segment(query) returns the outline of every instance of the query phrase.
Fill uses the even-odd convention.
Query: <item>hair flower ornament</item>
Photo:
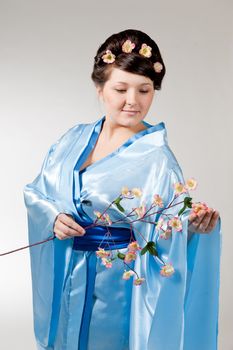
[[[159,62],[155,62],[154,65],[154,69],[156,73],[160,73],[162,71],[163,67],[163,65]]]
[[[139,51],[139,54],[147,58],[150,58],[152,55],[152,48],[148,45],[145,43],[143,43]],[[130,40],[128,39],[123,43],[122,48],[122,52],[127,53],[131,53],[135,47],[137,45]],[[108,63],[112,63],[115,61],[116,55],[113,54],[111,50],[107,49],[104,55],[102,56],[101,57],[104,62],[110,64]],[[163,67],[163,65],[159,62],[155,62],[153,65],[154,69],[156,73],[160,73],[162,71]],[[97,63],[97,58],[96,61]]]
[[[103,55],[102,58],[105,63],[113,63],[115,61],[115,57],[117,57],[110,51],[112,50],[106,50],[106,54]]]
[[[131,53],[134,48],[135,48],[135,44],[130,41],[132,40],[126,40],[122,46],[122,51],[126,53]]]
[[[152,48],[146,44],[144,42],[141,46],[141,50],[140,48],[139,53],[140,54],[148,58],[151,57],[152,53],[151,52]]]

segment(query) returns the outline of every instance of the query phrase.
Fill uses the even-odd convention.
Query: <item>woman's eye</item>
[[[122,90],[116,89],[117,92],[125,92],[127,90]],[[148,93],[148,91],[139,91],[142,93]]]

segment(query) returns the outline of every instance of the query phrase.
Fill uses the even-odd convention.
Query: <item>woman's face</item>
[[[114,125],[119,125],[133,127],[140,123],[145,117],[151,105],[155,91],[153,87],[153,82],[150,78],[136,74],[123,71],[117,68],[113,68],[109,80],[107,81],[102,89],[97,87],[97,92],[100,98],[101,97],[105,107],[106,115],[106,121],[109,117]],[[126,111],[134,111],[130,114]]]

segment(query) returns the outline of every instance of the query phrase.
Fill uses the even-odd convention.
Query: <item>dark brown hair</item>
[[[109,78],[112,70],[112,68],[118,68],[124,71],[133,73],[145,76],[149,78],[153,81],[154,89],[157,90],[161,90],[161,84],[166,71],[162,57],[158,47],[154,40],[150,38],[147,34],[139,30],[128,29],[117,33],[116,33],[107,38],[103,44],[98,48],[95,58],[94,56],[95,61],[91,78],[97,87],[98,86],[103,87],[105,83]],[[145,57],[138,53],[143,42],[152,48],[151,53],[152,53],[151,57]],[[128,39],[135,43],[135,48],[129,53],[122,52],[122,45]],[[105,63],[101,57],[106,53],[106,50],[110,50],[116,57],[114,63]],[[163,68],[160,73],[155,72],[153,65],[156,61],[162,64]]]

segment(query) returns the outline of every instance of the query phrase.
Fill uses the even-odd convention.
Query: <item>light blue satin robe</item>
[[[138,232],[142,232],[147,241],[153,240],[163,261],[172,263],[175,269],[175,274],[168,278],[160,276],[161,261],[149,254],[139,256],[133,264],[140,277],[144,277],[146,281],[140,286],[132,285],[132,278],[128,281],[121,279],[123,262],[114,260],[112,268],[106,269],[92,251],[73,251],[73,238],[65,240],[56,239],[30,249],[33,295],[34,329],[38,349],[55,350],[104,350],[110,346],[112,350],[217,350],[221,237],[221,222],[220,217],[213,231],[207,235],[194,233],[189,240],[188,221],[190,210],[186,210],[181,217],[183,227],[182,232],[172,231],[172,235],[167,241],[161,238],[154,225],[144,222],[135,223],[135,235],[139,245],[144,246],[144,241]],[[155,193],[160,194],[166,206],[174,197],[173,183],[180,181],[184,183],[182,171],[167,141],[167,131],[163,122],[155,125],[143,122],[149,128],[134,135],[115,151],[91,165],[79,175],[79,169],[94,146],[100,132],[105,115],[93,123],[76,125],[65,133],[48,151],[39,174],[34,181],[24,187],[24,196],[28,214],[29,244],[52,236],[54,223],[57,215],[62,212],[72,214],[77,221],[82,220],[83,215],[95,220],[94,210],[103,211],[119,194],[123,185],[129,188],[138,187],[143,190],[142,198],[121,202],[127,212],[144,201],[151,205]],[[127,216],[116,208],[111,207],[108,212],[112,220],[123,218],[127,221],[120,227],[130,227]],[[168,210],[174,216],[182,206],[178,205]],[[150,218],[156,222],[160,216],[156,214]],[[186,195],[179,196],[179,201]]]

